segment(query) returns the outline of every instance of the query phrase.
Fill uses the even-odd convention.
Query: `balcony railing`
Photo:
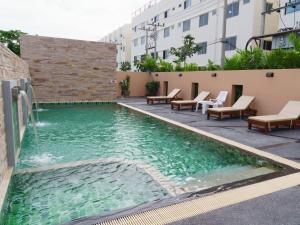
[[[161,1],[162,0],[151,0],[143,6],[138,9],[132,13],[132,17],[134,17],[138,16],[148,9],[152,7],[157,4],[157,3]]]

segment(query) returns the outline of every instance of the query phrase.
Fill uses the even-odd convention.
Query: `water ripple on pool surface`
[[[17,170],[29,169],[89,160],[116,158],[126,159],[124,161],[102,164],[84,165],[74,168],[63,168],[46,172],[40,172],[17,174],[12,179],[11,191],[5,204],[4,225],[22,224],[27,225],[56,224],[87,216],[97,215],[147,202],[152,202],[170,196],[165,190],[169,191],[175,186],[174,193],[178,194],[181,187],[188,191],[193,191],[199,188],[208,187],[228,181],[239,180],[241,176],[232,178],[232,174],[239,168],[242,175],[248,172],[247,178],[271,172],[273,170],[255,170],[269,165],[266,161],[245,155],[238,151],[222,144],[209,140],[191,132],[171,126],[145,115],[133,112],[125,108],[114,105],[50,105],[39,113],[40,123],[48,125],[38,127],[39,135],[39,145],[35,145],[33,129],[29,126],[25,134]],[[126,160],[143,162],[144,167],[126,163]],[[164,178],[154,180],[148,171],[157,171],[156,178]],[[163,181],[166,176],[171,183]],[[229,179],[218,179],[225,176]]]
[[[66,168],[44,172],[18,174],[14,176],[11,186],[11,191],[8,195],[8,203],[4,207],[5,217],[1,224],[10,225],[20,224],[29,225],[53,225],[62,223],[83,217],[107,213],[114,210],[121,209],[143,203],[158,200],[169,196],[165,190],[145,172],[134,165],[115,163],[100,163],[81,166],[73,168]]]
[[[47,164],[65,163],[83,160],[87,160],[110,157],[121,158],[126,158],[130,160],[141,160],[155,167],[163,173],[164,175],[176,180],[180,180],[197,173],[204,173],[225,168],[226,166],[239,165],[252,165],[257,166],[257,161],[253,158],[244,156],[238,152],[218,143],[204,139],[193,133],[167,125],[157,120],[144,115],[138,114],[123,108],[113,105],[95,106],[89,105],[82,106],[48,106],[51,110],[40,113],[40,122],[46,121],[52,125],[39,128],[39,136],[40,144],[39,149],[35,144],[31,127],[26,131],[18,168],[37,167]],[[41,157],[45,153],[53,156],[53,160],[51,160],[47,163],[38,164],[34,161],[32,161],[32,157]]]

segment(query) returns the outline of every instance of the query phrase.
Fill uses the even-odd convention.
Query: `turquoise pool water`
[[[127,109],[114,104],[108,105],[45,105],[39,115],[40,122],[38,126],[39,136],[39,146],[35,144],[32,126],[26,130],[19,162],[17,166],[18,171],[30,168],[36,168],[85,160],[112,158],[140,161],[151,166],[176,185],[187,185],[191,179],[212,173],[219,174],[224,171],[242,168],[252,169],[270,166],[267,162],[251,156],[247,156],[236,150],[225,145],[208,140],[192,132],[171,126],[150,117]],[[155,201],[170,196],[167,191],[163,188],[143,170],[132,165],[111,163],[107,165],[86,165],[81,167],[53,170],[47,172],[29,173],[14,176],[4,212],[4,218],[5,224],[19,224],[15,221],[25,224],[57,224],[85,216],[96,215],[136,205],[142,203]],[[111,186],[111,191],[106,193]]]

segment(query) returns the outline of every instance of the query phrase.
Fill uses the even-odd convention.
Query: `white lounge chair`
[[[208,101],[199,101],[197,106],[197,110],[201,104],[202,106],[202,113],[205,114],[208,108],[211,106],[214,108],[223,107],[225,103],[228,96],[228,91],[221,91],[217,97],[216,99],[211,99]]]

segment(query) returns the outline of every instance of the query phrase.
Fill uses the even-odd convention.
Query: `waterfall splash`
[[[33,86],[30,84],[29,86],[31,90],[32,95],[35,107],[36,115],[36,120],[38,124],[39,122],[39,104],[37,100],[35,92]]]
[[[20,94],[25,101],[29,112],[31,121],[34,131],[35,137],[35,141],[38,146],[39,140],[38,132],[37,128],[33,113],[32,106],[30,103],[29,97],[28,96],[26,92],[22,90],[21,89]]]

